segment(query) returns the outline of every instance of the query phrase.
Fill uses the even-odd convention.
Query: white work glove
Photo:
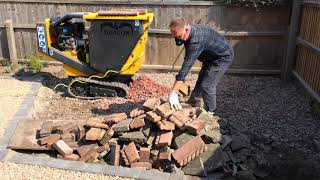
[[[171,106],[171,109],[176,109],[177,111],[182,109],[182,107],[180,103],[179,102],[178,92],[174,91],[171,91],[169,95],[169,96],[168,100]]]

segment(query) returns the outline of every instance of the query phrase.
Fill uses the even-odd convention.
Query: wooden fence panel
[[[119,2],[101,1],[97,0],[93,1],[75,0],[71,1],[53,0],[39,1],[41,0],[0,0],[0,30],[3,30],[3,22],[10,17],[13,21],[17,42],[18,58],[23,59],[27,58],[28,54],[35,50],[35,22],[43,22],[46,17],[61,16],[69,12],[86,11],[94,12],[114,8],[146,8],[150,11],[155,13],[155,19],[150,28],[150,36],[146,51],[146,59],[145,64],[150,65],[171,66],[182,48],[175,46],[174,40],[170,36],[168,28],[171,19],[178,16],[183,16],[187,18],[190,23],[200,22],[209,25],[222,33],[234,45],[235,53],[235,60],[232,67],[237,69],[266,70],[270,70],[279,71],[283,60],[285,56],[286,38],[290,9],[284,6],[273,8],[263,8],[258,11],[254,8],[229,7],[218,5],[213,2],[164,2],[160,1],[154,2]],[[0,59],[7,58],[2,55],[6,49],[5,43],[0,43]],[[176,64],[181,65],[183,53]],[[196,66],[200,66],[199,62]]]
[[[300,21],[300,30],[299,35],[297,38],[297,49],[295,67],[293,71],[294,75],[297,79],[304,87],[310,94],[314,99],[320,102],[320,22],[320,1],[312,1],[303,1],[302,11]]]

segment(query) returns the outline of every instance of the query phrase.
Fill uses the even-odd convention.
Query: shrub
[[[38,72],[42,70],[41,69],[43,68],[43,65],[40,60],[36,57],[32,55],[29,55],[30,63],[30,67],[33,71],[34,70]]]

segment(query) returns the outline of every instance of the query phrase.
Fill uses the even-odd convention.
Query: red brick
[[[137,109],[133,109],[130,113],[130,117],[132,118],[137,117],[144,114],[146,112],[144,110],[136,108]]]
[[[178,149],[172,153],[172,156],[177,162],[180,166],[183,166],[187,164],[197,157],[202,153],[207,150],[207,147],[203,140],[202,140],[200,136],[197,136],[183,145]]]
[[[86,140],[101,140],[101,138],[102,138],[104,134],[102,133],[104,132],[104,133],[107,131],[105,131],[106,130],[102,131],[102,129],[96,128],[90,128],[90,129],[86,134]],[[101,134],[103,134],[102,137]]]
[[[176,112],[170,116],[169,121],[173,122],[179,129],[183,130],[187,127],[185,127],[185,123],[191,121],[191,118],[187,115],[190,114],[186,111],[178,111]]]
[[[72,154],[64,157],[59,154],[57,156],[58,159],[70,160],[74,161],[78,161],[80,157],[78,157],[80,156],[76,154]]]
[[[41,137],[49,136],[51,133],[53,129],[53,122],[51,121],[45,121],[44,123],[43,121],[39,134],[40,138]]]
[[[105,122],[110,123],[108,122],[116,123],[127,119],[128,118],[126,114],[123,112],[121,113],[117,113],[109,115],[105,117]]]
[[[132,121],[132,119],[130,118],[119,122],[113,126],[112,125],[112,129],[116,132],[126,132],[130,130],[130,125]]]
[[[121,150],[120,153],[123,161],[125,165],[126,166],[130,166],[130,163],[124,151],[125,150]]]
[[[144,110],[147,111],[151,111],[155,110],[156,107],[160,105],[161,101],[160,103],[160,98],[149,98],[148,101],[147,99],[143,105]]]
[[[76,131],[78,128],[78,126],[72,123],[67,123],[69,124],[62,125],[56,128],[56,132],[59,134],[63,134],[72,132],[76,132]]]
[[[149,162],[150,156],[150,148],[142,147],[140,149],[140,160],[138,161],[143,162]]]
[[[161,131],[156,138],[155,143],[156,146],[159,147],[170,146],[172,141],[173,136],[173,132],[171,131]]]
[[[110,145],[111,154],[111,158],[109,159],[111,164],[115,166],[119,166],[120,164],[120,145]]]
[[[180,88],[179,91],[183,96],[188,96],[190,93],[190,86],[184,83],[183,83]]]
[[[131,168],[140,168],[145,170],[152,169],[152,164],[149,162],[136,162],[131,164]]]
[[[150,111],[146,113],[146,119],[152,122],[156,122],[161,120],[161,116],[157,115],[154,111]]]
[[[60,155],[61,154],[64,157],[72,154],[73,152],[73,151],[64,141],[60,140],[58,140],[58,141],[52,144],[52,147],[58,151]]]
[[[89,151],[81,156],[80,157],[80,161],[86,162],[90,161],[88,160],[93,157],[93,159],[96,159],[98,157],[99,153],[98,153],[96,148],[93,148],[89,149]]]
[[[133,163],[138,161],[140,158],[138,151],[134,143],[132,142],[128,144],[124,149],[124,151],[129,162],[129,163]]]
[[[156,122],[157,127],[161,130],[174,130],[175,128],[175,124],[169,121],[163,120]]]
[[[176,111],[175,109],[171,109],[171,107],[169,103],[167,103],[169,102],[165,103],[157,107],[155,111],[157,115],[158,114],[160,116],[165,118],[170,116],[171,115]]]
[[[97,151],[98,147],[96,144],[92,144],[91,145],[87,145],[79,146],[81,147],[77,148],[77,151],[80,156],[81,157],[86,156],[84,155],[88,154],[89,151],[93,149],[96,151]]]
[[[66,133],[61,135],[61,139],[66,142],[74,142],[75,140],[75,134],[73,133]]]
[[[186,123],[187,128],[191,134],[195,135],[202,134],[204,131],[205,126],[205,122],[199,119],[194,119],[193,121]]]
[[[107,124],[94,122],[86,122],[85,126],[89,127],[98,128],[105,129],[109,129],[109,126]]]
[[[78,150],[76,149],[80,147],[78,143],[79,142],[73,141],[74,142],[68,141],[70,142],[66,141],[65,143],[69,146],[71,147],[71,149],[75,150],[73,151]]]
[[[145,122],[143,116],[142,117],[140,116],[138,117],[137,117],[131,121],[130,125],[130,129],[140,128],[145,126]]]
[[[177,127],[178,128],[182,130],[186,129],[185,128],[185,124],[174,116],[172,115],[169,119],[170,122],[174,123]]]
[[[51,144],[57,141],[61,138],[61,135],[59,134],[52,134],[50,135],[39,139],[40,145]]]
[[[163,152],[160,152],[159,155],[159,159],[163,161],[171,161],[171,152],[167,151]]]

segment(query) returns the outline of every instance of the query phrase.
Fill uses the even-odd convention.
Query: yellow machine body
[[[102,75],[108,70],[114,70],[112,69],[107,69],[104,71],[95,71],[95,68],[90,67],[90,63],[91,59],[89,53],[85,54],[85,62],[81,61],[79,58],[77,50],[60,50],[52,45],[54,42],[52,38],[52,19],[47,18],[44,23],[37,24],[38,34],[38,54],[41,59],[55,60],[60,61],[64,63],[64,67],[67,76],[78,76],[87,77],[93,75]],[[127,15],[123,13],[119,15],[115,15],[111,13],[111,15],[101,15],[98,13],[86,13],[82,15],[82,20],[87,23],[91,23],[95,21],[113,20],[118,21],[128,21],[133,20],[141,23],[143,30],[143,32],[139,39],[136,43],[132,51],[121,68],[117,70],[120,75],[133,75],[139,70],[145,59],[145,49],[148,37],[148,29],[150,24],[153,20],[155,14],[146,12],[142,14],[137,13],[136,15]],[[44,34],[44,43],[41,42],[41,38],[43,39]],[[111,58],[107,61],[113,61]],[[74,62],[79,63],[74,65],[73,64]],[[78,13],[76,18],[79,18]],[[63,23],[60,24],[64,25]]]

